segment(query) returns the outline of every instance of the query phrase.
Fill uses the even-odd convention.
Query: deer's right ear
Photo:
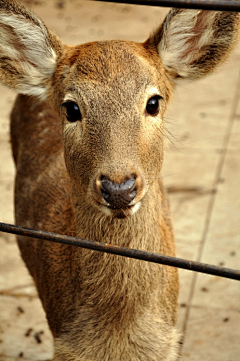
[[[23,6],[11,0],[0,0],[0,81],[6,85],[20,93],[30,95],[36,96],[43,100],[47,97],[48,88],[50,84],[52,76],[55,70],[57,57],[62,50],[63,45],[59,39],[53,34],[48,31],[46,27],[40,19],[30,11]]]
[[[217,65],[225,60],[234,44],[237,38],[239,27],[239,14],[231,12],[192,10],[172,9],[166,17],[163,23],[151,37],[147,40],[146,44],[156,48],[163,64],[165,68],[175,81],[180,78],[190,80],[199,78],[213,71]]]

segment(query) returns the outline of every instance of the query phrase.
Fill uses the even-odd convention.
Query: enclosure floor
[[[236,269],[240,269],[240,117],[239,91],[240,43],[225,66],[221,67],[217,73],[182,89],[175,94],[166,118],[167,129],[165,163],[162,175],[169,191],[178,256],[186,259],[195,260]],[[184,335],[181,361],[240,361],[240,282],[180,270],[180,287],[178,328]],[[32,281],[19,255],[14,236],[0,233],[0,361],[40,361],[50,360],[52,356],[52,339]],[[148,35],[160,22],[166,13],[167,9],[83,1],[44,1],[26,0],[25,2],[67,43],[74,44],[97,40],[118,38],[139,41],[144,41]],[[0,222],[14,223],[13,197],[14,169],[11,154],[9,138],[9,113],[16,94],[1,86],[0,144]]]

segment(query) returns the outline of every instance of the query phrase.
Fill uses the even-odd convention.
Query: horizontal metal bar
[[[173,7],[191,9],[201,9],[205,10],[224,11],[240,12],[240,2],[238,1],[224,0],[226,1],[210,0],[114,0],[94,0],[99,1],[115,3],[120,3],[140,5],[158,6],[165,7]]]
[[[69,236],[65,236],[53,233],[16,226],[10,224],[0,223],[0,231],[44,240],[63,244],[78,247],[104,252],[117,255],[141,260],[175,267],[207,274],[236,280],[240,280],[240,271],[218,266],[172,257],[133,249],[125,248],[114,245],[93,241],[86,240]]]

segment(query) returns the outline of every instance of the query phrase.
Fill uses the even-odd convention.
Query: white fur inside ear
[[[5,58],[5,64],[9,65],[9,72],[9,76],[15,76],[15,81],[17,89],[20,93],[37,96],[44,99],[46,95],[46,85],[49,79],[52,75],[55,69],[56,59],[56,55],[50,44],[48,32],[42,22],[36,18],[32,21],[28,20],[23,16],[10,13],[4,11],[0,11],[0,58]],[[16,77],[14,74],[14,70],[16,70]]]
[[[194,65],[191,69],[191,66],[201,53],[201,49],[202,49],[211,42],[214,36],[214,28],[213,24],[217,13],[197,10],[182,10],[168,20],[168,17],[166,18],[163,29],[163,37],[158,47],[159,54],[164,65],[168,70],[176,71],[182,78],[191,76],[191,72],[195,72]]]

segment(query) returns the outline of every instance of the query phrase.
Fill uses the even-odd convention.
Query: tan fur
[[[33,14],[12,0],[2,1],[0,5],[0,64],[0,80],[20,93],[15,103],[11,117],[11,131],[13,154],[17,169],[15,192],[16,223],[20,225],[168,255],[175,256],[175,251],[169,206],[160,175],[163,160],[164,138],[164,113],[178,78],[197,78],[213,70],[218,63],[225,59],[236,39],[239,20],[238,14],[173,9],[156,32],[144,44],[122,41],[97,42],[74,47],[66,46]],[[176,269],[168,267],[43,241],[17,237],[22,256],[36,284],[54,339],[56,361],[176,361],[178,357],[178,337],[175,326],[177,315],[178,279]],[[101,194],[101,175],[107,176],[115,184],[119,185],[134,176],[136,180],[136,194],[129,206],[111,209]],[[60,105],[67,101],[74,101],[81,109],[81,120],[70,122],[66,119],[66,110]],[[146,110],[147,101],[155,94],[162,97],[158,114],[150,115]],[[213,40],[218,46],[217,50],[212,46]]]

